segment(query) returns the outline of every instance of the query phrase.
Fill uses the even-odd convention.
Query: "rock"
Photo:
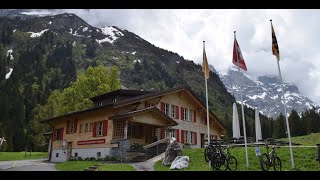
[[[182,170],[180,169],[186,168],[188,167],[189,157],[187,156],[177,156],[172,163],[170,167],[170,169],[177,169]]]
[[[162,162],[162,164],[166,166],[170,166],[171,164],[175,159],[178,155],[179,154],[181,154],[181,150],[182,148],[179,144],[174,137],[173,137],[170,142],[170,143],[167,148],[165,152],[165,156]]]

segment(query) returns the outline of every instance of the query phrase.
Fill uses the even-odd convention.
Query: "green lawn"
[[[295,164],[295,169],[299,170],[308,171],[320,171],[320,166],[319,162],[315,160],[317,157],[317,148],[293,148],[293,152]],[[198,149],[183,149],[183,155],[189,156],[189,167],[183,170],[190,171],[211,171],[207,163],[204,159],[204,154],[203,156],[204,148]],[[230,148],[230,151],[233,156],[235,156],[238,162],[238,171],[246,171],[245,147],[238,147],[236,148]],[[285,171],[291,170],[290,153],[289,148],[277,148],[276,151],[282,162],[282,170]],[[255,147],[248,147],[249,171],[261,171],[259,162],[259,158],[255,154]],[[170,171],[169,167],[164,166],[160,163],[163,161],[157,161],[154,167],[156,171]],[[265,147],[261,147],[261,154],[267,151]],[[273,170],[272,168],[269,170]]]
[[[291,137],[291,141],[294,143],[299,143],[306,146],[316,146],[316,144],[320,144],[320,133],[311,133],[311,134],[303,136]],[[281,140],[288,141],[288,138],[281,138],[283,139],[279,139]]]
[[[82,171],[85,169],[95,165],[102,165],[97,168],[101,171],[132,171],[136,170],[130,165],[126,164],[116,164],[118,163],[110,164],[105,164],[104,162],[98,161],[68,161],[66,162],[60,163],[56,165],[56,169],[62,171]]]
[[[30,152],[24,153],[26,152],[0,152],[0,161],[7,161],[14,160],[18,160],[33,159],[46,158],[48,157],[48,153],[46,152],[31,152],[31,154],[30,156]]]
[[[126,164],[105,164],[101,166],[100,165],[98,169],[101,171],[135,171],[135,168],[133,166]]]

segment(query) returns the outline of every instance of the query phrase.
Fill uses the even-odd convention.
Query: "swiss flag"
[[[237,67],[238,66],[244,70],[247,71],[246,65],[243,57],[239,46],[236,39],[234,40],[233,53],[233,65],[234,63]],[[239,61],[239,66],[238,64]]]

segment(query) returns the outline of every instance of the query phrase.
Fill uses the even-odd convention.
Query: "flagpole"
[[[240,87],[240,93],[241,101],[242,117],[243,126],[244,136],[245,145],[246,157],[246,165],[248,171],[249,164],[248,159],[248,155],[247,142],[246,133],[245,120],[243,104],[242,91],[242,87],[240,79],[240,74],[241,72],[238,59],[238,48],[236,48],[236,57],[238,69],[239,74],[238,75],[238,80]],[[234,31],[234,38],[236,41],[236,31]]]
[[[275,59],[277,60],[277,64],[278,68],[279,76],[281,84],[282,93],[284,105],[285,116],[287,129],[289,143],[290,151],[291,160],[292,168],[294,168],[294,162],[292,150],[291,136],[290,132],[289,123],[287,115],[286,102],[285,98],[284,93],[283,83],[281,73],[280,66],[279,62],[280,60],[280,56],[278,57],[279,59]],[[272,20],[270,20],[271,24],[272,27]]]
[[[207,66],[205,64],[205,74],[204,72],[205,76],[205,80],[206,96],[206,100],[207,116],[207,123],[208,139],[208,147],[210,143],[210,135],[209,120],[209,113],[208,100],[208,96],[207,81],[207,74],[206,76],[207,72],[206,74],[207,70]],[[211,168],[211,162],[209,159],[209,168]],[[203,46],[205,50],[205,41],[203,41]]]

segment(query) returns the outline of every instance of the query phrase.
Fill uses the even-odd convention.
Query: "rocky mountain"
[[[187,60],[178,54],[155,46],[132,32],[115,26],[109,26],[100,28],[92,26],[77,16],[69,13],[39,17],[33,15],[29,18],[14,17],[13,11],[9,18],[5,16],[0,17],[0,114],[0,136],[6,136],[9,143],[7,150],[22,150],[25,146],[29,135],[28,125],[36,114],[37,106],[45,104],[52,91],[59,90],[69,87],[72,82],[90,66],[102,65],[107,66],[119,66],[122,87],[133,89],[154,90],[161,90],[183,85],[188,87],[199,96],[201,100],[205,103],[205,89],[201,65],[195,63],[191,60]],[[232,104],[236,99],[229,93],[216,73],[210,71],[210,77],[208,81],[209,104],[210,108],[228,128],[231,124]],[[255,117],[250,115],[251,119]]]
[[[279,116],[280,112],[284,113],[284,109],[283,105],[280,100],[282,97],[281,87],[279,78],[274,76],[261,76],[256,78],[245,73],[241,73],[241,75],[239,76],[242,83],[243,93],[243,99],[244,103],[251,107],[257,107],[258,110],[265,115],[272,117]],[[297,86],[288,83],[284,83],[285,95],[287,106],[287,113],[289,114],[291,111],[293,109],[300,113],[304,111],[313,107],[320,108],[315,104],[311,100],[304,96],[300,93]],[[230,93],[233,94],[237,101],[240,101],[240,96],[238,82],[238,71],[236,68],[232,68],[225,74],[219,73],[220,78]]]

